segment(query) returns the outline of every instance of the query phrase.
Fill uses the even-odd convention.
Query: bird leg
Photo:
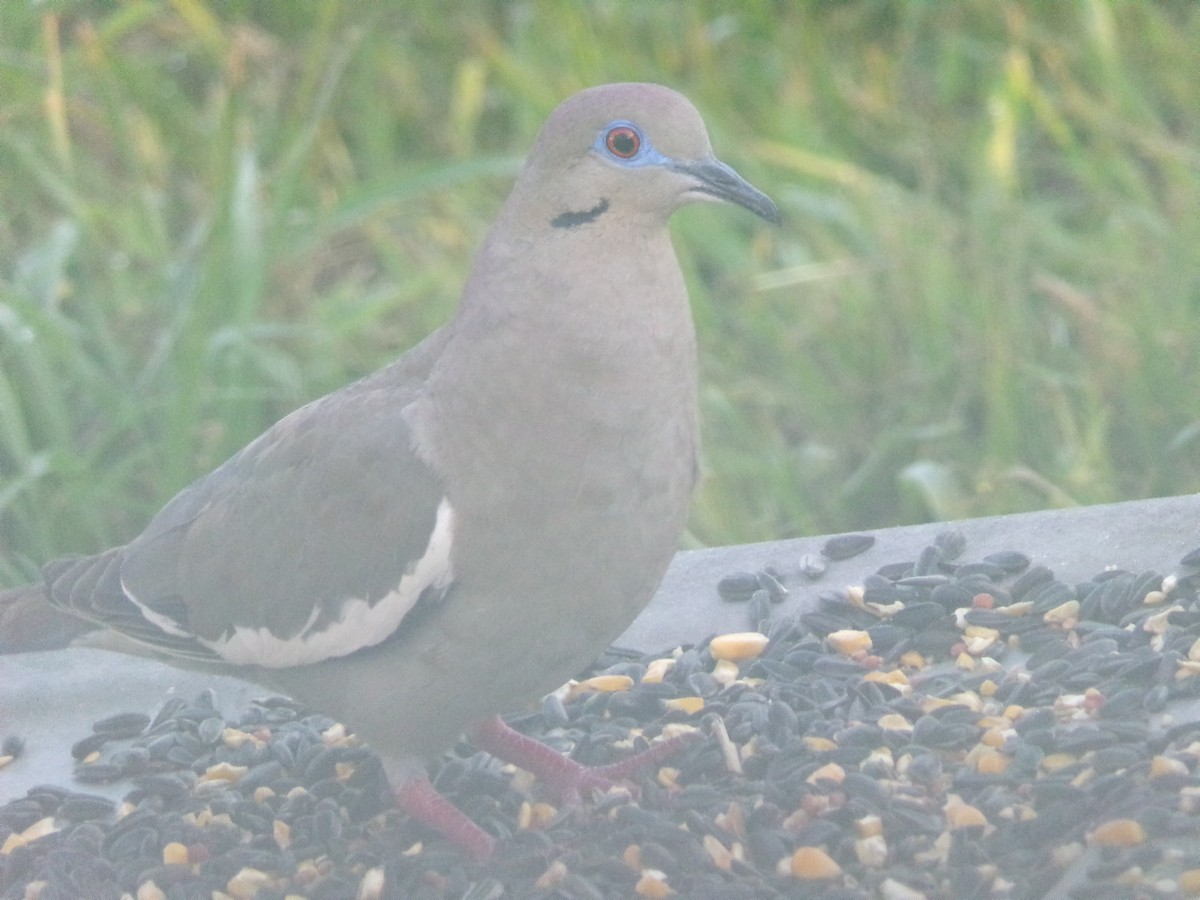
[[[661,762],[680,750],[693,735],[685,734],[664,740],[619,762],[601,766],[586,766],[574,761],[548,746],[513,729],[498,716],[492,716],[468,731],[468,736],[478,748],[529,771],[548,785],[551,790],[565,802],[578,802],[583,795],[610,790],[620,781]],[[496,840],[438,792],[423,774],[404,778],[394,793],[398,806],[420,823],[442,835],[479,862],[488,859],[495,850]]]
[[[517,731],[503,721],[500,716],[492,716],[468,731],[468,737],[480,748],[499,758],[525,769],[543,781],[565,802],[577,802],[582,795],[610,790],[621,780],[656,765],[679,751],[692,735],[686,734],[664,740],[621,761],[603,766],[584,766],[544,744]]]
[[[424,775],[407,778],[394,793],[399,807],[418,821],[441,834],[476,860],[486,860],[494,851],[496,840],[438,792]]]

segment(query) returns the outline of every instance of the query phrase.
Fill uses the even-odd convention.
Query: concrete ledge
[[[1000,550],[1019,550],[1031,556],[1034,563],[1050,567],[1062,581],[1083,581],[1112,565],[1132,571],[1156,570],[1166,574],[1174,570],[1183,555],[1200,545],[1200,494],[1175,497],[866,531],[877,539],[867,552],[841,562],[831,562],[822,578],[811,582],[798,573],[803,554],[819,555],[827,536],[687,551],[678,553],[653,601],[616,644],[650,652],[681,643],[696,642],[714,633],[747,630],[747,605],[721,601],[716,592],[717,581],[734,570],[757,571],[770,564],[783,573],[790,596],[774,613],[800,612],[813,608],[820,593],[857,583],[884,564],[914,559],[937,534],[953,526],[968,538],[963,560],[976,560]]]

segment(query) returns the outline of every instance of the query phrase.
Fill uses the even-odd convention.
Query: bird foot
[[[654,766],[678,752],[693,735],[687,734],[663,740],[644,750],[618,762],[602,766],[584,766],[550,747],[511,728],[498,715],[484,721],[467,733],[477,747],[530,772],[544,783],[564,802],[575,803],[582,797],[616,788],[622,780]]]
[[[679,751],[695,735],[685,734],[663,740],[644,750],[618,762],[602,766],[586,766],[572,760],[550,747],[511,728],[498,715],[484,721],[469,731],[468,735],[478,748],[529,771],[546,784],[563,802],[576,803],[584,797],[620,786],[620,782],[663,761]],[[419,822],[442,835],[477,861],[487,860],[495,850],[497,841],[436,790],[427,778],[422,775],[406,778],[394,792],[398,806]]]
[[[476,860],[480,861],[488,859],[495,850],[496,840],[437,791],[425,776],[417,776],[404,781],[394,793],[399,807],[418,821],[441,834]]]

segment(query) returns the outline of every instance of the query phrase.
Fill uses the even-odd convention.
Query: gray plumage
[[[696,479],[697,435],[695,338],[685,287],[666,225],[675,208],[696,200],[730,201],[777,222],[774,204],[713,157],[703,122],[688,100],[661,86],[620,83],[584,91],[558,106],[540,133],[523,171],[478,252],[455,319],[390,366],[294,412],[209,475],[179,493],[130,544],[99,555],[46,566],[47,594],[54,605],[201,665],[239,665],[242,676],[269,684],[346,722],[386,757],[394,781],[412,762],[444,750],[467,725],[548,692],[576,673],[623,631],[652,596],[676,547]]]

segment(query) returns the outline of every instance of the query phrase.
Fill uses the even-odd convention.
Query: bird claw
[[[469,736],[479,748],[529,771],[542,781],[564,804],[577,804],[584,798],[614,790],[624,790],[636,797],[637,787],[626,783],[627,779],[660,763],[682,749],[695,735],[683,734],[663,740],[640,752],[614,763],[601,766],[587,766],[570,759],[552,748],[515,730],[496,716],[481,723],[469,732]],[[495,850],[497,841],[437,791],[424,775],[407,778],[394,793],[401,809],[423,824],[439,833],[479,862],[488,859]]]
[[[635,797],[638,793],[635,786],[624,784],[625,780],[658,764],[676,753],[692,738],[692,734],[683,734],[661,741],[642,751],[617,762],[601,766],[587,766],[574,761],[548,746],[511,728],[498,715],[484,721],[468,734],[478,747],[497,757],[529,771],[542,781],[561,801],[569,804],[578,803],[582,797],[617,789],[629,790]]]

